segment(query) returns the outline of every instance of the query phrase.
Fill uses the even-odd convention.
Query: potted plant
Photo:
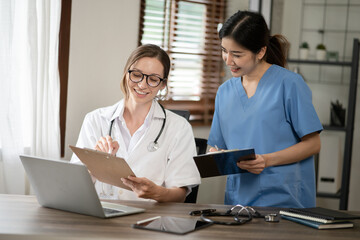
[[[302,42],[299,47],[299,58],[303,60],[304,60],[308,59],[309,51],[309,44],[306,42]]]
[[[321,43],[317,45],[316,50],[316,59],[320,61],[324,61],[326,58],[326,46],[323,44]]]

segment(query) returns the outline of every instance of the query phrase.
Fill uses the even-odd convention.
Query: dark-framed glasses
[[[159,86],[161,82],[165,80],[165,78],[161,78],[155,75],[149,75],[145,74],[138,70],[128,70],[129,75],[129,79],[134,83],[140,83],[146,76],[146,81],[147,85],[151,87],[155,87]]]

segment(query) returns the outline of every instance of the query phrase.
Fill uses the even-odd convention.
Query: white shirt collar
[[[122,99],[117,105],[116,109],[109,109],[108,115],[110,111],[113,111],[110,121],[117,119],[122,137],[128,154],[132,151],[138,142],[143,138],[150,126],[152,119],[157,118],[164,119],[165,116],[160,105],[156,100],[153,100],[152,104],[146,117],[143,124],[135,132],[132,137],[127,127],[123,116],[124,110],[124,100]]]
[[[121,100],[110,108],[108,112],[104,113],[104,116],[110,119],[110,121],[114,120],[114,119],[119,117],[120,120],[123,121],[124,103],[125,102],[123,98],[122,100]],[[153,100],[152,103],[151,107],[147,116],[144,122],[144,123],[151,120],[148,119],[157,118],[163,119],[166,117],[165,116],[161,107],[159,103],[155,100]]]

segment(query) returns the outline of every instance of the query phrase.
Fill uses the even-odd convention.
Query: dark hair
[[[168,55],[165,51],[158,46],[153,44],[146,44],[140,46],[133,51],[129,57],[125,66],[123,76],[121,82],[121,89],[124,94],[126,99],[128,96],[127,83],[126,79],[126,75],[131,66],[137,62],[139,60],[145,57],[155,58],[159,60],[162,64],[164,69],[163,73],[163,77],[164,79],[163,84],[165,84],[165,95],[163,96],[158,96],[158,98],[164,98],[166,95],[168,91],[167,80],[169,73],[171,65],[169,56]]]
[[[245,48],[256,54],[260,51],[262,47],[266,46],[267,50],[263,60],[271,64],[276,64],[280,66],[285,67],[286,63],[286,57],[289,46],[289,44],[285,37],[281,35],[277,35],[271,36],[265,20],[261,14],[253,12],[247,11],[239,11],[231,16],[224,24],[219,32],[219,39],[228,38],[232,38],[236,43]]]

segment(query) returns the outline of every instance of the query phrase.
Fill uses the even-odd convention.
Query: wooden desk
[[[261,219],[254,219],[249,223],[238,226],[231,226],[213,225],[204,229],[183,235],[177,235],[137,229],[133,229],[130,225],[140,220],[160,215],[163,216],[174,216],[188,218],[198,218],[188,215],[189,211],[205,208],[215,208],[223,211],[227,210],[230,206],[218,205],[208,205],[177,203],[152,203],[121,201],[120,203],[132,206],[145,208],[147,212],[128,216],[107,219],[103,219],[41,207],[34,196],[12,195],[0,195],[0,239],[84,239],[167,239],[180,239],[184,240],[189,239],[221,239],[225,240],[230,239],[303,239],[360,239],[360,220],[354,221],[356,227],[349,229],[323,230],[315,229],[281,219],[280,223],[268,223]]]

